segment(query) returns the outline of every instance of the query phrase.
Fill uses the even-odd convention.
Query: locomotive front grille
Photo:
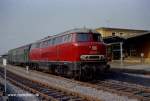
[[[80,58],[82,60],[104,60],[105,59],[104,55],[81,55]]]
[[[96,60],[94,59],[98,60],[99,58],[99,56],[89,56],[89,59],[93,59]]]

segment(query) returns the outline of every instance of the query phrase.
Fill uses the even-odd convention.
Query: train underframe
[[[77,68],[75,72],[74,77],[75,78],[83,80],[90,80],[97,77],[95,76],[99,76],[98,75],[108,71],[110,67],[106,62],[79,62],[81,63],[77,63]]]
[[[42,70],[47,71],[53,74],[67,77],[76,79],[81,80],[89,80],[95,78],[95,76],[96,76],[102,73],[109,71],[110,66],[106,63],[108,62],[33,62],[28,64],[30,67],[31,68],[37,70]]]
[[[62,76],[70,78],[73,78],[79,80],[90,80],[94,78],[98,75],[102,73],[104,73],[108,71],[109,71],[110,66],[106,62],[102,61],[104,62],[97,61],[99,62],[32,62],[20,63],[16,63],[14,62],[10,64],[24,66],[29,66],[29,69],[40,70],[52,73],[53,74]]]

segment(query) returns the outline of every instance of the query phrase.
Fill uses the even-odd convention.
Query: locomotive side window
[[[31,49],[38,48],[40,47],[40,43],[34,43],[33,45],[32,43]]]
[[[68,42],[71,42],[72,38],[72,34],[68,34]]]
[[[66,34],[68,35],[64,35],[63,38],[63,43],[67,42],[71,42],[72,36],[72,34]]]
[[[40,43],[36,43],[36,48],[39,48],[40,47]]]
[[[62,37],[60,36],[56,38],[56,44],[61,44],[62,42]]]
[[[67,35],[66,35],[64,36],[63,37],[63,43],[67,42]]]
[[[43,41],[40,46],[43,47],[47,47],[48,45],[48,41]]]
[[[52,39],[49,39],[48,41],[48,45],[52,45]]]
[[[36,46],[37,45],[33,44],[31,45],[31,49],[35,48]]]
[[[53,38],[52,41],[53,46],[56,42],[56,38]]]
[[[53,43],[54,45],[59,44],[63,43],[62,42],[62,37],[60,36],[58,37],[57,37],[53,39]]]
[[[76,37],[76,39],[79,43],[80,42],[90,41],[90,34],[86,33],[78,33]]]

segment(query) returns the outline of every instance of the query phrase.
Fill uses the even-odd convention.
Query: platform
[[[142,73],[142,74],[146,73],[150,74],[150,64],[143,63],[137,62],[130,62],[132,61],[128,62],[126,61],[121,64],[122,63],[118,60],[119,61],[114,61],[109,63],[111,67],[111,70],[117,70],[125,72]]]

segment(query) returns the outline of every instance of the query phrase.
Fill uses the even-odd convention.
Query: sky
[[[150,0],[0,0],[0,55],[6,53],[10,49],[18,47],[35,41],[47,36],[52,35],[66,31],[75,28],[83,28],[81,27],[93,28],[93,29],[101,27],[107,27],[124,28],[135,29],[150,30]]]

